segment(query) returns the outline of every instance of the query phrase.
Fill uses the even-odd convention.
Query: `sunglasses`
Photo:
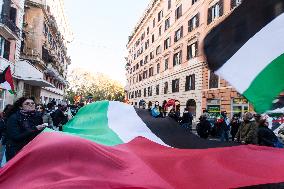
[[[22,105],[35,105],[35,103],[33,102],[27,102]]]

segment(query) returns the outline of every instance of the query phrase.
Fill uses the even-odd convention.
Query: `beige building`
[[[68,67],[71,63],[71,60],[67,53],[67,43],[72,40],[72,34],[65,14],[64,13],[64,1],[62,0],[53,1],[41,0],[26,0],[25,8],[23,40],[21,48],[21,61],[19,62],[20,70],[29,70],[30,74],[28,75],[22,72],[23,81],[19,89],[23,96],[34,96],[38,102],[41,102],[45,104],[51,101],[55,101],[58,103],[65,103],[64,100],[65,89],[67,85],[67,79],[66,81]]]
[[[139,107],[139,103],[142,99],[147,102],[145,103],[159,101],[160,106],[164,100],[174,99],[179,101],[181,106],[181,112],[186,106],[190,106],[192,111],[199,117],[204,109],[209,109],[212,113],[224,110],[228,112],[232,111],[232,103],[237,101],[235,99],[242,99],[232,87],[225,81],[217,77],[207,69],[205,57],[202,51],[203,40],[207,33],[230,13],[236,7],[242,2],[239,0],[153,0],[145,11],[143,16],[137,24],[127,44],[128,54],[126,67],[127,73],[127,98],[130,103]],[[238,101],[246,104],[240,108],[245,112],[247,104],[245,101],[239,100]],[[216,107],[213,103],[220,104],[219,110]]]
[[[10,66],[14,82],[15,89],[17,92],[17,87],[19,82],[18,77],[19,78],[16,72],[17,67],[17,63],[19,60],[21,43],[22,35],[21,37],[22,30],[24,10],[24,4],[25,0],[0,0],[0,59],[0,72],[4,71],[7,66]],[[0,111],[8,104],[12,104],[18,95],[11,94],[6,90],[0,86]]]

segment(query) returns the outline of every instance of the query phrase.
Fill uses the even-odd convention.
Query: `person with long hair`
[[[7,123],[6,136],[7,140],[6,147],[6,155],[7,161],[13,158],[21,149],[38,135],[46,126],[43,122],[41,115],[35,109],[35,101],[31,98],[21,97],[14,103],[11,116],[8,118]]]

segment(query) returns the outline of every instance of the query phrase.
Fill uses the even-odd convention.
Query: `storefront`
[[[207,102],[207,110],[209,114],[210,118],[216,118],[219,114],[220,116],[221,110],[221,104],[220,99],[208,99]]]
[[[245,112],[249,111],[249,105],[248,101],[244,98],[234,98],[232,99],[231,108],[232,106],[231,111],[231,112],[232,117],[234,114],[239,114],[243,115]]]

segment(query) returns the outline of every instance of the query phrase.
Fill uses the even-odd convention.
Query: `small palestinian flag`
[[[284,178],[284,154],[282,149],[250,145],[238,145],[234,143],[213,141],[202,139],[183,128],[171,118],[153,118],[148,110],[136,109],[132,106],[117,102],[102,101],[87,105],[81,109],[74,118],[63,127],[64,132],[51,132],[47,130],[43,132],[27,145],[11,160],[0,170],[0,183],[1,189],[19,188],[24,189],[60,189],[75,189],[79,188],[94,189],[123,189],[127,188],[144,189],[167,189],[232,188],[283,188]]]
[[[15,94],[14,86],[13,81],[12,75],[11,72],[10,66],[9,66],[3,71],[4,72],[0,74],[0,83],[2,87],[10,92],[11,94]]]
[[[284,12],[284,0],[244,0],[242,4],[226,18],[223,22],[213,29],[206,37],[204,41],[204,50],[206,55],[209,68],[225,79],[250,101],[254,106],[255,110],[260,113],[264,112],[270,109],[273,101],[284,89]]]

